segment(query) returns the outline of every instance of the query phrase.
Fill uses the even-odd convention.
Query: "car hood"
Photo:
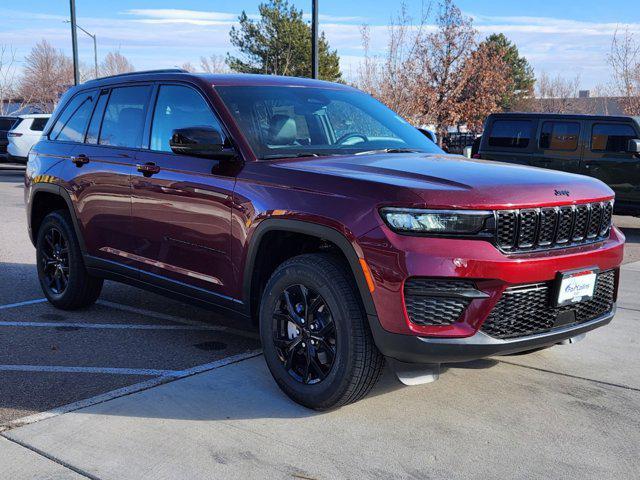
[[[279,167],[337,177],[354,179],[367,184],[391,186],[411,190],[423,201],[425,206],[457,208],[505,208],[518,207],[523,208],[544,205],[556,205],[608,199],[613,196],[613,191],[601,181],[590,177],[545,169],[492,161],[469,159],[457,155],[412,153],[384,153],[346,156],[294,159],[279,162]]]

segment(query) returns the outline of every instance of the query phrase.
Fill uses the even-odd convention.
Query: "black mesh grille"
[[[498,247],[505,252],[521,252],[543,250],[578,245],[603,240],[609,234],[613,207],[611,202],[600,203],[599,202],[574,206],[565,206],[553,208],[529,209],[496,212],[497,226],[497,233],[496,238]]]
[[[542,209],[540,213],[540,228],[538,240],[538,246],[545,246],[551,244],[554,240],[554,236],[558,216],[558,212],[553,208],[546,209]]]
[[[517,213],[513,211],[497,211],[497,217],[498,233],[497,240],[498,244],[502,249],[507,250],[514,248],[515,244],[515,238],[517,227]]]
[[[404,289],[405,305],[409,319],[413,324],[424,326],[434,326],[451,325],[459,319],[471,300],[463,298],[449,297],[446,294],[452,294],[456,291],[475,288],[473,282],[465,281],[422,278],[412,278],[406,281]]]
[[[534,246],[538,222],[538,211],[534,210],[520,210],[520,216],[518,234],[518,248],[528,248]]]
[[[572,241],[579,241],[583,240],[586,235],[586,230],[588,226],[589,210],[588,205],[578,205],[575,210],[575,225],[573,230]]]
[[[542,333],[553,329],[559,317],[563,316],[563,324],[572,324],[585,322],[594,319],[611,311],[613,307],[615,288],[615,272],[611,270],[598,275],[593,299],[573,305],[558,307],[551,306],[552,284],[548,283],[521,286],[508,288],[504,293],[482,326],[481,331],[495,338],[505,339]]]

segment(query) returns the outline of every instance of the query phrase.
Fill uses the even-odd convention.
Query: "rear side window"
[[[153,118],[151,134],[151,150],[171,152],[169,141],[172,135],[172,130],[180,128],[202,126],[214,127],[222,133],[222,128],[206,102],[200,94],[191,88],[183,86],[171,85],[165,85],[160,87]]]
[[[104,112],[109,95],[109,90],[103,90],[99,97],[87,130],[85,142],[89,144],[97,144]]]
[[[576,122],[545,121],[542,125],[539,144],[541,149],[558,150],[576,150],[578,145],[578,141],[580,133],[580,124]]]
[[[104,145],[137,148],[141,147],[147,107],[151,86],[134,86],[132,87],[122,87],[113,89],[107,104],[103,120],[98,143]]]
[[[488,142],[489,146],[507,148],[524,148],[528,147],[530,141],[532,128],[532,122],[525,120],[497,120],[493,123]]]
[[[616,153],[623,153],[627,151],[628,140],[637,138],[634,128],[626,124],[594,124],[592,131],[591,142],[591,149],[594,151],[600,151]]]
[[[46,124],[48,120],[48,118],[35,118],[32,123],[30,127],[30,130],[35,131],[43,131]]]
[[[49,135],[49,139],[60,141],[82,142],[86,128],[93,106],[93,102],[94,92],[80,94],[74,97],[67,105],[64,110],[55,123]]]
[[[16,118],[0,118],[0,130],[10,130],[16,121]]]

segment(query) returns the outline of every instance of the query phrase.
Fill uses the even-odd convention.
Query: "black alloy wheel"
[[[282,293],[274,309],[272,326],[273,334],[273,341],[280,361],[289,375],[299,382],[306,384],[316,384],[325,379],[332,369],[336,356],[337,340],[335,324],[332,314],[324,298],[314,290],[303,285],[298,284],[287,287]]]
[[[39,258],[45,282],[45,286],[55,295],[63,295],[69,283],[70,266],[69,249],[68,243],[62,232],[56,227],[50,226],[44,234],[44,241]]]

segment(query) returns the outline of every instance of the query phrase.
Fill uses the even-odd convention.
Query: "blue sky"
[[[591,88],[606,83],[609,78],[606,57],[615,27],[629,28],[640,41],[640,11],[637,0],[540,0],[534,1],[482,0],[457,0],[463,12],[473,17],[481,38],[493,32],[502,32],[515,42],[537,71],[569,77],[580,75],[582,88]],[[137,69],[173,67],[188,62],[198,66],[200,56],[212,54],[222,55],[232,50],[227,33],[243,9],[250,15],[256,14],[259,1],[237,0],[233,2],[217,0],[76,0],[78,23],[86,29],[97,34],[100,58],[110,50],[117,49],[131,59]],[[320,0],[321,27],[326,33],[331,46],[338,49],[344,74],[349,78],[355,76],[362,54],[359,26],[366,23],[372,30],[372,51],[381,52],[385,49],[389,19],[398,12],[400,2],[375,0]],[[17,51],[17,59],[21,62],[35,42],[43,38],[70,54],[69,26],[62,21],[68,17],[68,0],[24,0],[1,3],[0,10],[3,26],[0,30],[0,45],[11,45]],[[93,53],[91,40],[79,31],[79,46],[81,59],[90,66]],[[409,10],[418,14],[422,0],[406,0]],[[294,4],[306,12],[310,11],[310,0],[303,1],[295,0]]]

